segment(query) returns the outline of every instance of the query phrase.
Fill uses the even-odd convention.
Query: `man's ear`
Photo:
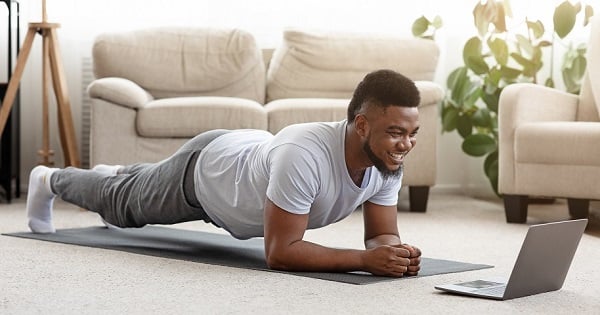
[[[359,114],[357,115],[356,115],[354,123],[356,132],[359,136],[364,137],[368,134],[369,126],[368,122],[365,115],[363,114]]]

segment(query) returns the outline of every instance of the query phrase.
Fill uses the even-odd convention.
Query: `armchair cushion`
[[[517,128],[515,136],[515,159],[517,163],[568,165],[596,166],[600,168],[600,145],[597,144],[600,137],[600,123],[588,122],[539,122],[535,123],[525,123]]]

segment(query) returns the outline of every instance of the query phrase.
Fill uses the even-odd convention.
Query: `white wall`
[[[475,35],[471,13],[477,0],[428,0],[412,1],[390,0],[307,0],[297,1],[263,0],[248,1],[242,0],[172,0],[168,1],[152,0],[105,0],[101,1],[47,0],[48,21],[61,23],[58,33],[78,139],[80,141],[81,96],[83,87],[81,83],[81,59],[91,55],[91,45],[95,36],[101,32],[126,30],[159,26],[185,26],[240,27],[253,33],[261,47],[274,47],[280,42],[281,32],[285,27],[296,27],[374,33],[391,33],[412,36],[410,32],[412,22],[421,15],[432,17],[438,14],[442,16],[445,25],[436,38],[442,52],[436,81],[444,86],[447,74],[461,63],[462,46],[468,37]],[[26,184],[29,171],[38,161],[37,151],[41,146],[41,37],[37,37],[21,82],[22,148],[22,182]],[[453,133],[441,135],[438,152],[438,189],[451,189],[474,195],[492,195],[491,190],[483,174],[481,160],[468,157],[460,150],[460,138]],[[559,0],[532,0],[528,1],[512,1],[514,14],[523,12],[550,25],[553,8]],[[27,29],[27,22],[41,22],[41,1],[21,0],[22,40]],[[52,147],[55,151],[56,166],[62,166],[62,155],[56,131],[55,115],[52,111]],[[0,80],[6,71],[0,68]],[[55,107],[52,99],[51,110]]]

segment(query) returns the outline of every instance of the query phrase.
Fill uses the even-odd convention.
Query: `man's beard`
[[[363,148],[370,160],[382,175],[385,180],[391,177],[398,177],[402,174],[403,164],[398,168],[394,170],[390,170],[386,165],[384,161],[375,155],[371,148],[369,143],[370,141],[370,137],[368,137],[366,142],[364,143]]]

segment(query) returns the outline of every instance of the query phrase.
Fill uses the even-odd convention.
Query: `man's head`
[[[348,107],[347,118],[350,123],[354,121],[356,115],[368,106],[375,106],[385,108],[390,106],[413,107],[417,107],[420,101],[420,94],[413,81],[403,75],[392,70],[383,69],[372,72],[366,75],[356,88]]]
[[[406,154],[416,145],[416,134],[419,128],[418,115],[418,105],[420,101],[420,94],[413,81],[392,70],[380,70],[369,73],[358,85],[348,108],[348,123],[354,127],[362,142],[362,146],[366,163],[374,166],[385,176],[394,176],[399,174]]]

